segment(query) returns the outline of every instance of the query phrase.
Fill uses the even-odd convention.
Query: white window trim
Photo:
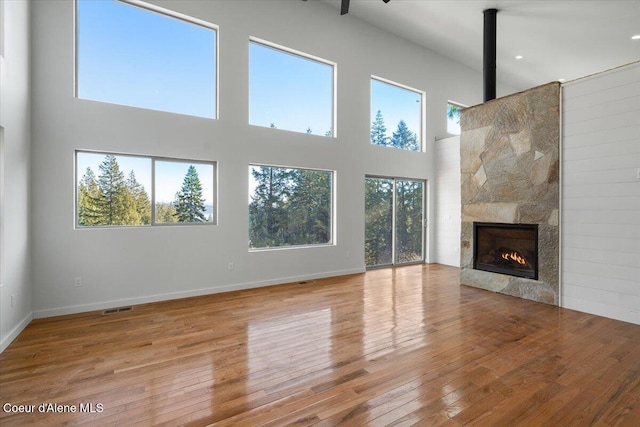
[[[220,33],[218,25],[149,3],[138,0],[111,0],[121,3],[140,8],[144,10],[160,14],[164,16],[207,28],[215,32],[215,44],[214,48],[215,62],[215,109],[213,118],[197,116],[192,116],[205,119],[214,120],[218,120],[220,116],[220,85],[219,70],[220,66],[219,47],[220,43],[219,39]],[[74,0],[74,25],[73,29],[74,39],[73,49],[74,65],[73,88],[74,92],[73,97],[77,99],[84,99],[78,97],[78,2],[81,0]],[[175,113],[162,110],[151,110],[146,108],[112,103],[105,101],[87,100],[89,101],[100,102],[115,105],[120,105],[132,108],[139,108],[151,111],[156,111],[173,114],[183,114],[181,113]]]
[[[293,169],[306,170],[331,173],[332,178],[331,187],[331,218],[330,222],[331,238],[329,242],[325,243],[282,246],[275,247],[253,248],[249,247],[248,251],[252,253],[301,249],[315,248],[336,246],[337,242],[336,232],[337,228],[336,224],[337,210],[336,204],[337,196],[337,171],[329,169],[311,167],[297,166],[289,166],[272,164],[250,163],[248,169],[252,167],[264,167],[288,169]]]
[[[253,36],[249,36],[249,43],[254,43],[258,44],[312,61],[318,62],[325,65],[331,66],[333,71],[332,74],[332,133],[331,138],[336,138],[338,133],[337,128],[337,76],[338,70],[337,63],[317,56],[281,45]],[[291,131],[290,132],[300,133],[304,134],[303,132]],[[250,98],[247,105],[250,105]],[[285,128],[280,130],[288,131]],[[255,126],[264,127],[257,125],[251,125]]]
[[[420,139],[420,152],[425,152],[426,150],[426,92],[422,90],[406,85],[375,75],[371,75],[369,80],[374,80],[403,89],[411,91],[417,93],[420,97],[421,110],[420,113],[420,129],[419,133]],[[370,103],[371,101],[371,93],[370,95]]]
[[[213,226],[218,225],[218,215],[219,211],[218,206],[218,166],[217,161],[166,157],[105,151],[86,149],[75,149],[73,158],[74,166],[74,230],[81,230],[106,229],[134,229],[141,228],[148,229],[158,227],[207,226]],[[83,226],[78,223],[78,183],[79,175],[77,157],[79,153],[133,157],[149,159],[151,163],[151,187],[149,190],[149,195],[151,206],[151,223],[147,225],[117,225]],[[155,222],[155,165],[156,161],[210,165],[213,167],[213,217],[211,222],[197,223],[193,222],[159,223]]]

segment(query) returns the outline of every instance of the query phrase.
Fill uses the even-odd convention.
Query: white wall
[[[563,100],[562,235],[562,305],[568,308],[640,324],[640,175],[640,73],[640,62],[563,85]]]
[[[437,140],[434,149],[435,175],[435,193],[433,199],[435,214],[435,220],[433,225],[435,229],[434,248],[434,262],[459,267],[460,263],[461,210],[461,184],[460,161],[460,136]]]
[[[29,214],[30,210],[29,197],[30,171],[30,100],[29,77],[29,8],[29,2],[0,0],[1,17],[2,21],[0,39],[0,77],[0,136],[2,146],[0,163],[2,164],[0,218],[0,350],[1,352],[31,320],[32,307],[31,302],[30,251]]]
[[[74,99],[73,2],[69,1],[33,2],[33,203],[34,316],[39,317],[319,277],[364,271],[364,175],[369,174],[434,180],[434,142],[436,135],[446,135],[446,101],[452,98],[471,105],[481,101],[481,74],[376,29],[321,2],[283,1],[162,1],[161,6],[219,25],[220,120],[211,120]],[[74,230],[74,152],[76,148],[217,161],[219,168],[219,224],[213,227],[169,227]],[[253,36],[337,62],[337,139],[248,126],[248,36]],[[249,162],[336,170],[337,174],[337,237],[335,246],[255,252],[247,252],[247,194]],[[369,79],[372,74],[426,91],[427,133],[427,153],[412,153],[369,145]],[[74,288],[72,279],[81,275],[84,287]],[[233,271],[226,270],[228,261],[236,264]],[[433,246],[434,231],[431,227],[430,241]]]

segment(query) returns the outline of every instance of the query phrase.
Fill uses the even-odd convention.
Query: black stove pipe
[[[487,9],[483,11],[484,17],[483,74],[484,102],[491,100],[496,98],[496,36],[497,21],[496,17],[498,10],[496,9]]]

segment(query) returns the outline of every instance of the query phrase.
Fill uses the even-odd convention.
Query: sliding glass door
[[[424,181],[418,180],[366,177],[365,182],[365,262],[367,267],[377,267],[420,262],[424,262],[424,192],[425,188]]]

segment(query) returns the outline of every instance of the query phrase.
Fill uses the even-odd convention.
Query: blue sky
[[[421,104],[422,99],[421,94],[410,90],[371,78],[371,90],[370,121],[373,122],[378,110],[381,111],[387,131],[387,135],[390,139],[400,120],[404,120],[411,131],[417,135],[418,141],[422,141],[421,124],[422,109]]]
[[[214,118],[216,110],[216,66],[215,62],[216,32],[212,29],[115,1],[85,1],[78,1],[78,96],[81,98],[203,117]]]
[[[210,118],[216,118],[216,33],[213,29],[115,1],[79,0],[78,8],[78,97],[86,99]],[[310,128],[313,134],[322,135],[333,130],[333,100],[334,69],[332,65],[273,48],[257,42],[249,42],[249,95],[250,99],[249,124],[268,127],[273,123],[279,129],[303,132]],[[371,84],[371,122],[378,110],[382,110],[389,138],[402,118],[420,138],[421,99],[418,93],[372,79]]]
[[[249,89],[250,103],[249,124],[268,127],[273,123],[278,129],[305,132],[310,128],[312,134],[323,135],[332,129],[333,113],[333,66],[269,47],[252,41],[249,48]]]

